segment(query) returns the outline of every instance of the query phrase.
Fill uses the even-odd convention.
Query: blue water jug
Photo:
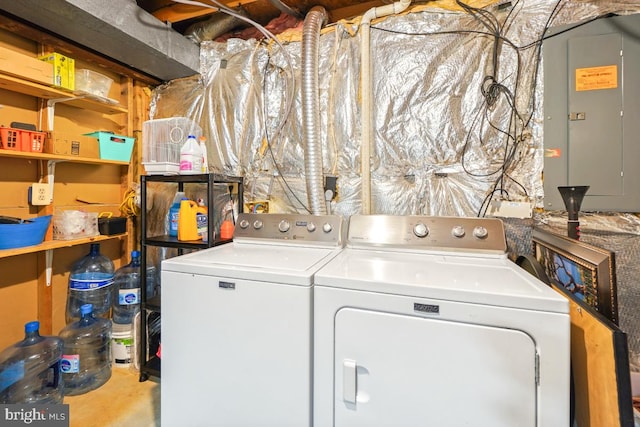
[[[80,319],[80,307],[85,304],[92,304],[95,317],[111,318],[112,306],[112,287],[115,270],[113,262],[107,257],[100,253],[100,244],[92,243],[90,247],[90,252],[75,263],[72,267],[70,272],[66,311],[66,324]]]
[[[3,350],[0,354],[0,404],[26,403],[31,404],[59,404],[63,402],[64,392],[59,370],[63,347],[62,341],[59,337],[43,336],[39,335],[39,321],[34,321],[25,324],[25,339]]]
[[[131,262],[120,268],[115,272],[113,288],[115,293],[112,298],[113,304],[113,308],[112,319],[114,323],[123,324],[130,324],[133,320],[135,313],[139,310],[140,304],[141,269],[140,260],[140,252],[136,250],[131,252]]]
[[[65,395],[79,395],[97,388],[104,384],[111,376],[112,365],[111,348],[112,324],[110,320],[94,316],[91,303],[80,306],[81,318],[62,329],[59,335],[63,342],[63,353],[60,364],[60,370],[64,381]]]

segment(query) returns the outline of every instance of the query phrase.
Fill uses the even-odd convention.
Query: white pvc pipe
[[[361,114],[362,137],[361,148],[361,182],[362,214],[371,214],[371,153],[373,138],[372,111],[372,94],[370,52],[370,24],[373,19],[400,13],[408,8],[412,0],[402,0],[391,4],[370,9],[363,16],[361,22],[361,97],[362,101]]]

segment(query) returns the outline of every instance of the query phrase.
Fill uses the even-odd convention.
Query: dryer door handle
[[[355,404],[356,403],[357,387],[357,364],[355,360],[343,359],[343,401]]]

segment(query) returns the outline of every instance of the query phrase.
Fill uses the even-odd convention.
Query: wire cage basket
[[[143,123],[142,137],[143,145],[142,162],[148,175],[159,174],[178,174],[180,166],[180,150],[189,135],[193,135],[198,139],[202,134],[202,129],[196,122],[184,117],[171,117],[171,118],[148,120]]]

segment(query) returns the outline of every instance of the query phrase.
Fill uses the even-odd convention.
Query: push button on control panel
[[[463,226],[458,226],[460,225],[456,226],[452,229],[452,235],[457,238],[460,238],[464,237],[465,233],[465,230]]]
[[[479,239],[485,239],[488,235],[488,231],[485,227],[481,226],[478,226],[474,228],[473,233],[474,236]]]
[[[281,220],[278,226],[279,231],[285,233],[283,232],[287,232],[290,228],[290,224],[289,221],[285,220]]]
[[[427,226],[423,223],[419,223],[414,226],[413,231],[413,232],[416,237],[422,238],[426,237],[429,233],[429,230]]]

